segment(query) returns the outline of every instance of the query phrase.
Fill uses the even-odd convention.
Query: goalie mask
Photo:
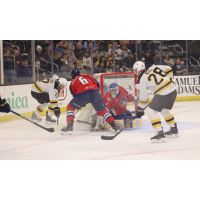
[[[139,76],[139,72],[145,70],[145,65],[142,61],[139,61],[135,62],[135,64],[133,66],[134,73],[138,76]]]
[[[117,83],[113,83],[109,85],[109,91],[113,99],[114,98],[115,98],[119,92],[119,87]]]

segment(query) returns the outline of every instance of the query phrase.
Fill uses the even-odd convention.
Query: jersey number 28
[[[160,69],[157,67],[155,67],[153,71],[153,73],[148,76],[148,80],[150,81],[153,79],[151,79],[153,76],[156,85],[158,85],[163,82],[164,79],[162,78],[161,79],[158,83],[158,81],[155,74],[157,74],[161,76],[161,77],[166,77],[165,73]]]

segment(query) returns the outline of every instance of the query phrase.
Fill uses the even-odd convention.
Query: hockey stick
[[[49,132],[53,132],[61,129],[61,128],[66,124],[62,123],[59,125],[52,128],[46,128],[29,119],[19,114],[12,110],[9,111],[13,113],[16,115],[17,115],[22,118],[30,122],[43,129]]]
[[[112,136],[106,136],[102,135],[101,138],[103,140],[112,140],[121,132],[123,131],[120,131],[120,132]],[[126,126],[124,129],[126,129],[132,122],[136,117],[137,119],[136,115],[133,119],[132,117],[132,121],[131,119],[130,121]],[[143,109],[145,110],[149,105],[149,104]],[[123,130],[123,129],[122,128],[122,130]]]
[[[74,114],[74,116],[77,114],[81,108],[79,108]],[[75,118],[76,117],[74,117],[74,118]]]
[[[106,136],[102,135],[101,138],[103,140],[112,140],[120,133],[129,126],[136,117],[135,115],[134,119],[133,117],[128,124],[126,124],[125,128],[121,130],[121,131],[116,134],[112,136]]]

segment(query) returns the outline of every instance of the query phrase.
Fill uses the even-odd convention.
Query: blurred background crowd
[[[1,66],[4,76],[4,84],[12,84],[29,83],[33,82],[32,76],[33,72],[32,63],[34,60],[36,80],[41,80],[52,76],[52,73],[57,73],[60,77],[64,77],[68,80],[71,80],[71,71],[73,67],[79,69],[82,74],[110,73],[117,72],[115,73],[129,72],[133,71],[133,66],[136,61],[140,60],[145,63],[146,70],[153,64],[157,65],[161,64],[170,66],[173,70],[174,75],[198,74],[200,66],[199,64],[200,58],[200,41],[192,40],[188,41],[182,40],[117,40],[92,40],[94,41],[86,40],[34,40],[34,58],[32,56],[31,40],[3,40],[3,66]]]

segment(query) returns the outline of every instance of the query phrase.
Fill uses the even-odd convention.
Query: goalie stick
[[[62,123],[59,125],[52,128],[46,128],[29,119],[23,116],[18,113],[14,112],[16,111],[10,110],[10,112],[15,113],[13,114],[17,115],[22,118],[30,122],[43,129],[49,132],[53,132],[61,129],[61,128],[66,124]]]
[[[103,140],[113,140],[120,132],[121,134],[121,131],[116,134],[112,136],[106,136],[102,135],[101,138]],[[128,124],[127,123],[124,129],[126,129],[132,122],[136,117],[135,117],[133,118],[132,118]],[[122,130],[123,130],[123,129],[122,128]]]
[[[101,138],[103,140],[113,140],[121,131],[120,132],[112,136],[106,136],[102,135]],[[126,126],[124,129],[128,127],[132,122],[135,118],[136,120],[136,115],[133,119],[132,117],[132,121],[131,119],[130,121]],[[149,105],[149,104],[143,109],[145,110]]]

